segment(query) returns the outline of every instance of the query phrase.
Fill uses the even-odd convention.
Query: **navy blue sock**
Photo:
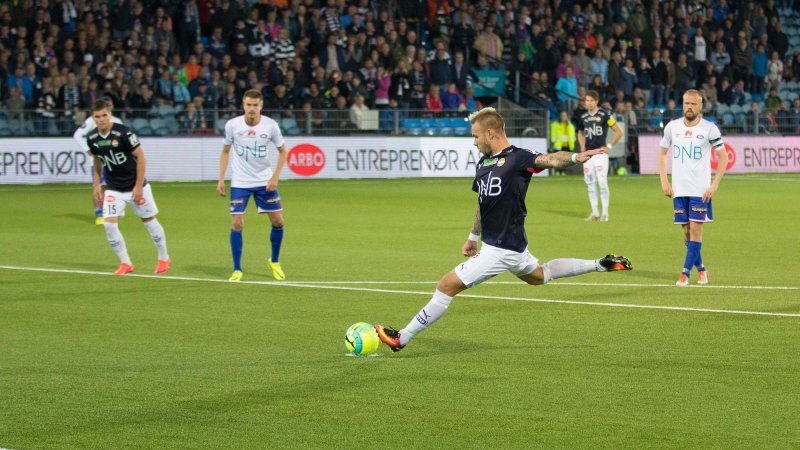
[[[701,253],[702,242],[696,242],[697,246],[697,255],[694,263],[698,270],[698,272],[705,271],[705,268],[703,264]]]
[[[697,259],[700,251],[701,243],[693,241],[689,241],[687,247],[687,253],[683,268],[683,273],[688,275],[694,265],[694,263]]]
[[[99,207],[95,208],[95,216],[98,217],[102,217],[102,207]]]
[[[283,226],[279,227],[273,227],[270,235],[271,247],[272,250],[271,259],[272,262],[279,262],[279,254],[284,232]]]
[[[241,271],[241,259],[243,244],[243,240],[242,231],[236,231],[232,229],[230,232],[230,242],[232,254],[233,262],[233,269],[236,270]]]

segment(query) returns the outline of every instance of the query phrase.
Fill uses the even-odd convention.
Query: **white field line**
[[[559,304],[644,309],[729,314],[786,317],[800,317],[800,313],[782,313],[755,311],[700,308],[672,306],[644,305],[603,302],[591,302],[518,297],[459,294],[460,298],[469,298]],[[242,281],[237,284],[268,285],[303,288],[367,292],[431,296],[431,291],[411,291],[344,286],[339,286],[316,284],[309,284],[304,282],[266,281]],[[0,269],[26,271],[81,274],[107,276],[115,276],[108,272],[26,267],[0,265]],[[220,279],[155,275],[129,274],[125,277],[190,281],[229,283],[226,279]]]
[[[309,284],[350,285],[435,285],[439,281],[302,281],[302,283]],[[548,283],[548,286],[552,285],[561,286],[600,286],[623,287],[662,287],[675,288],[675,283],[665,284],[623,283],[598,283],[576,282],[565,282],[558,281]],[[751,289],[774,290],[800,290],[800,286],[748,286],[726,285],[689,285],[688,288],[711,289]],[[518,281],[490,281],[481,284],[486,285],[520,285],[525,283]]]

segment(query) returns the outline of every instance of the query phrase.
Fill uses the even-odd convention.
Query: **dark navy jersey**
[[[511,145],[495,156],[481,158],[477,165],[473,188],[479,195],[480,218],[482,227],[482,240],[484,244],[518,252],[524,251],[527,247],[527,238],[524,227],[524,220],[527,214],[525,202],[528,187],[532,174],[539,171],[533,166],[540,154]]]
[[[114,123],[108,135],[103,137],[96,128],[86,138],[90,153],[99,159],[103,163],[108,188],[119,192],[131,192],[135,185],[137,173],[137,158],[132,154],[140,145],[138,138],[132,131],[123,125]]]
[[[592,114],[587,111],[582,114],[580,118],[580,126],[583,130],[585,141],[585,148],[581,149],[583,151],[596,149],[607,145],[608,129],[616,124],[614,117],[609,111],[602,109],[598,109],[596,113]]]

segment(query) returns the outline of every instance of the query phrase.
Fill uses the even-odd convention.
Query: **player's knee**
[[[231,227],[233,231],[242,231],[243,229],[243,220],[237,216],[234,216],[234,220],[233,218],[232,223]]]
[[[278,218],[280,219],[271,219],[271,223],[272,227],[278,228],[283,227],[284,223],[282,218]]]

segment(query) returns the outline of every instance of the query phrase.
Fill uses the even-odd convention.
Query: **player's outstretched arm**
[[[480,214],[480,205],[477,205],[476,208],[475,215],[472,228],[470,235],[468,239],[462,247],[462,253],[464,256],[471,257],[477,254],[478,250],[477,246],[477,242],[482,231],[482,228]]]
[[[534,166],[539,169],[551,168],[558,169],[569,167],[574,165],[580,162],[581,163],[588,161],[593,155],[604,153],[601,149],[595,149],[579,153],[576,153],[564,151],[560,151],[552,153],[539,155],[535,161]]]

